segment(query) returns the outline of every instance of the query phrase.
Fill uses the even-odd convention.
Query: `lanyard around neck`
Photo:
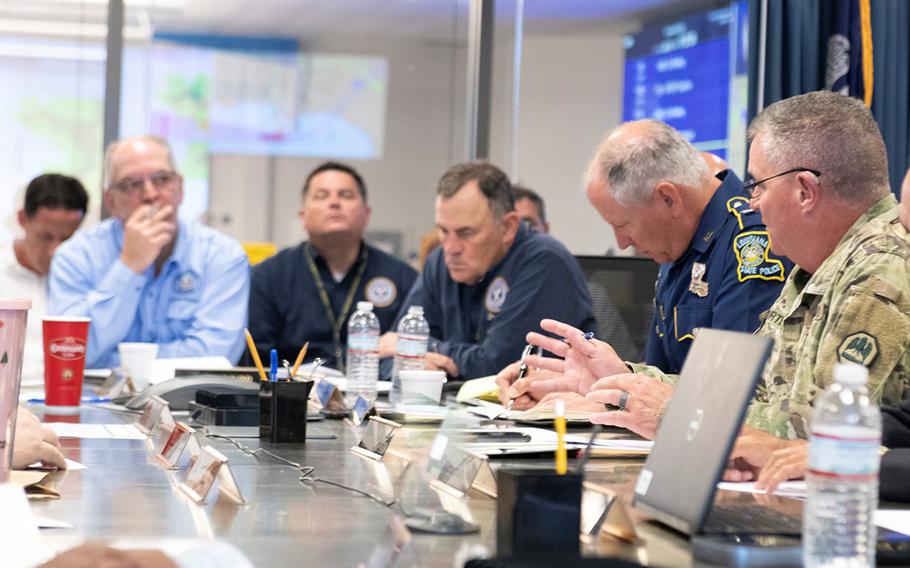
[[[324,283],[310,251],[311,246],[308,242],[304,252],[307,264],[317,288],[319,296],[327,318],[330,323],[332,330],[335,355],[338,366],[342,366],[342,360],[341,330],[346,321],[347,315],[350,310],[354,297],[361,282],[367,265],[368,249],[364,244],[359,259],[359,266],[338,315],[335,315]]]

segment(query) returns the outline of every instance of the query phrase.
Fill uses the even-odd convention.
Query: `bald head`
[[[699,188],[706,185],[711,175],[707,165],[693,145],[677,131],[663,122],[652,120],[640,120],[625,123],[609,132],[598,148],[586,174],[586,183],[598,182],[606,184],[615,200],[623,204],[645,204],[650,198],[653,190],[660,182],[668,182],[688,188]]]

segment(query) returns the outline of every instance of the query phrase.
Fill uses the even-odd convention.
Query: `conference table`
[[[256,566],[286,565],[289,561],[309,566],[356,566],[367,561],[377,546],[388,541],[393,508],[370,498],[325,483],[299,480],[299,471],[267,456],[250,456],[226,440],[199,437],[226,456],[247,504],[238,506],[212,492],[204,504],[195,504],[177,488],[184,472],[164,469],[153,457],[146,440],[62,439],[66,456],[88,467],[84,470],[52,473],[51,478],[61,495],[61,499],[31,502],[36,515],[69,522],[75,528],[43,530],[42,537],[50,548],[59,549],[83,539],[140,540],[152,545],[164,538],[215,538],[227,541],[243,551]],[[350,448],[358,442],[355,432],[338,419],[309,423],[307,444],[271,444],[255,438],[240,438],[235,440],[250,449],[264,448],[292,462],[314,467],[313,476],[367,491],[373,478],[368,461],[351,453]],[[399,566],[452,566],[472,546],[480,545],[496,553],[496,500],[472,490],[465,499],[480,533],[458,536],[416,533],[400,559]],[[637,522],[638,542],[634,545],[606,537],[581,547],[584,556],[614,556],[653,566],[689,566],[693,564],[688,539],[651,523]],[[628,502],[643,459],[593,459],[588,462],[586,479],[613,490]],[[85,423],[135,423],[137,415],[83,405],[79,415],[68,419]],[[547,465],[548,459],[491,460],[492,468],[513,465]],[[397,436],[432,436],[432,426],[406,426]],[[41,417],[44,407],[37,405],[31,408]]]

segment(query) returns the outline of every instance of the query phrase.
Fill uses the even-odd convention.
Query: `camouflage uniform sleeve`
[[[910,340],[910,316],[908,312],[910,296],[910,283],[904,273],[902,285],[893,278],[884,278],[877,275],[870,276],[865,282],[850,287],[832,315],[833,325],[820,343],[815,373],[816,381],[820,389],[825,388],[833,378],[833,368],[836,363],[854,363],[866,366],[869,370],[868,390],[871,397],[879,403],[888,404],[898,404],[901,400],[907,380],[908,368],[908,344]]]
[[[656,379],[664,383],[670,384],[674,386],[678,383],[679,376],[674,374],[669,374],[665,373],[656,367],[642,363],[625,362],[633,373],[639,373]]]
[[[749,410],[748,424],[782,437],[803,438],[808,436],[813,401],[832,382],[834,364],[841,362],[853,362],[869,368],[868,390],[874,400],[882,404],[899,404],[908,381],[910,370],[910,266],[910,245],[905,238],[883,238],[879,236],[857,247],[833,282],[827,307],[816,305],[805,314],[805,320],[784,331],[783,338],[779,337],[770,365],[772,369],[787,370],[782,375],[775,371],[764,379]],[[785,359],[792,362],[776,366],[774,357]]]

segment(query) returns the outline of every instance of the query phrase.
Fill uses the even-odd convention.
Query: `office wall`
[[[620,123],[622,114],[623,36],[634,24],[606,26],[602,30],[569,36],[526,33],[523,48],[517,172],[509,172],[523,184],[539,192],[545,200],[552,234],[561,240],[574,254],[602,254],[609,249],[617,250],[612,231],[587,202],[582,178],[589,161],[603,134]],[[511,116],[511,97],[501,75],[497,74],[494,108],[494,128],[491,160],[511,168],[511,148],[509,132]],[[500,42],[504,45],[497,55],[496,65],[511,78],[511,36]]]
[[[611,231],[587,202],[582,181],[584,169],[603,133],[621,121],[622,37],[627,28],[608,26],[603,30],[569,36],[526,34],[524,45],[519,141],[518,180],[540,192],[547,202],[552,231],[575,254],[601,254],[616,245]],[[307,44],[306,49],[321,52],[376,54],[390,58],[385,154],[382,159],[351,161],[367,179],[373,211],[370,229],[402,231],[404,251],[416,251],[421,235],[433,228],[434,188],[439,176],[449,165],[464,159],[465,46],[463,37],[432,42],[365,42],[361,45]],[[234,234],[239,238],[270,238],[282,246],[289,246],[304,237],[296,216],[302,179],[321,159],[290,157],[273,158],[260,184],[239,173],[245,169],[261,172],[263,157],[217,156],[213,158],[213,210],[210,219],[213,225],[232,233],[231,228],[217,225],[224,214],[214,206],[221,202],[240,203],[218,198],[218,192],[256,192],[262,201],[273,195],[268,229],[260,234]],[[494,97],[490,160],[507,170],[511,169],[510,123],[511,119],[512,37],[498,34],[494,67]],[[275,188],[271,194],[266,190],[269,183]]]

